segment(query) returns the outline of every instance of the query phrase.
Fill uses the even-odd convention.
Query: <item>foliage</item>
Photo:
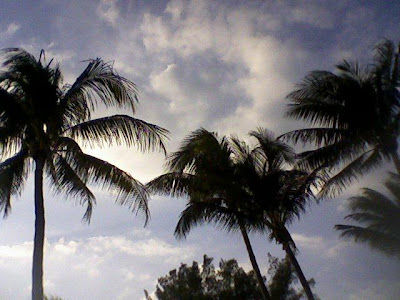
[[[58,64],[54,64],[52,59],[47,63],[43,50],[38,60],[31,54],[19,48],[11,48],[3,50],[5,58],[0,76],[0,209],[6,217],[11,208],[11,196],[20,194],[31,171],[35,166],[35,228],[32,276],[32,299],[43,300],[43,250],[45,227],[43,188],[43,174],[47,176],[55,191],[75,198],[80,205],[87,206],[83,219],[89,221],[96,198],[87,185],[95,184],[116,193],[116,203],[127,206],[134,212],[144,212],[147,221],[149,214],[147,203],[148,194],[143,185],[126,172],[107,162],[84,153],[80,145],[99,146],[124,143],[128,146],[137,145],[141,151],[160,149],[165,152],[164,142],[167,130],[127,115],[116,115],[104,118],[92,119],[92,113],[100,104],[108,107],[129,108],[134,114],[137,100],[136,85],[115,72],[112,65],[98,58],[89,61],[87,67],[72,85],[64,85],[61,71]]]
[[[312,71],[297,85],[297,89],[288,95],[290,106],[287,112],[287,116],[298,120],[302,120],[311,125],[310,128],[294,130],[283,135],[283,139],[314,145],[317,149],[304,152],[300,155],[299,167],[316,172],[327,181],[320,191],[320,196],[335,196],[340,192],[357,177],[378,166],[384,161],[392,160],[400,173],[400,160],[397,153],[398,145],[397,140],[400,130],[400,94],[399,90],[400,84],[399,52],[400,48],[395,46],[392,41],[386,40],[377,46],[373,63],[367,67],[363,67],[357,62],[344,61],[336,67],[338,72],[320,71]]]
[[[366,243],[373,248],[395,257],[400,257],[400,176],[391,172],[385,185],[392,196],[391,198],[375,190],[364,188],[362,195],[350,198],[350,209],[354,212],[345,218],[358,223],[358,225],[336,225],[335,228],[340,231],[342,237],[353,238],[357,242]]]
[[[270,239],[282,244],[285,250],[290,253],[290,258],[295,265],[301,282],[307,292],[309,298],[313,299],[311,290],[295,258],[294,253],[296,246],[287,229],[288,225],[304,211],[312,196],[311,188],[315,181],[315,175],[289,168],[294,161],[295,155],[292,149],[281,141],[275,139],[272,133],[265,129],[260,128],[256,131],[249,132],[257,141],[257,145],[252,149],[236,137],[229,138],[225,137],[219,138],[217,134],[200,129],[192,133],[184,140],[180,149],[169,156],[167,161],[168,173],[162,175],[151,181],[148,185],[150,191],[156,193],[175,196],[189,195],[187,206],[181,215],[175,230],[175,236],[180,237],[185,237],[193,227],[206,223],[211,223],[228,231],[235,231],[240,230],[245,239],[248,231],[268,232]],[[257,276],[257,269],[254,265]]]
[[[194,261],[191,266],[182,263],[179,269],[171,270],[168,275],[159,278],[155,294],[158,300],[170,300],[174,299],[187,300],[191,299],[195,300],[219,300],[260,299],[261,295],[257,280],[253,271],[246,272],[240,267],[235,259],[225,260],[221,259],[219,265],[219,269],[216,270],[212,262],[213,259],[204,254],[202,266],[200,268],[198,263]],[[287,259],[278,260],[270,255],[270,264],[269,273],[271,277],[269,284],[269,288],[272,300],[293,300],[300,299],[301,293],[295,290],[293,285],[297,282],[291,266]],[[147,292],[147,299],[150,299]]]
[[[52,61],[46,62],[43,50],[38,61],[34,56],[21,49],[12,48],[3,50],[6,58],[3,64],[5,70],[0,75],[0,154],[4,161],[0,165],[1,191],[0,206],[6,216],[11,208],[10,196],[21,192],[32,165],[31,158],[36,162],[39,158],[44,160],[45,171],[56,192],[62,192],[77,199],[79,204],[86,205],[85,219],[89,221],[95,199],[87,184],[93,183],[118,192],[118,203],[130,207],[133,211],[141,210],[147,214],[147,194],[143,186],[127,173],[108,163],[84,153],[79,145],[109,145],[113,143],[130,145],[136,145],[142,150],[164,149],[164,141],[167,131],[157,126],[126,115],[117,115],[104,118],[91,119],[92,112],[100,103],[106,106],[129,107],[134,113],[137,100],[136,85],[117,74],[109,63],[105,63],[99,58],[90,61],[85,70],[72,85],[63,85],[62,75],[59,66]]]

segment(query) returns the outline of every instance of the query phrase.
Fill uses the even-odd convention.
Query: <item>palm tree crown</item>
[[[321,190],[320,196],[336,195],[356,177],[377,166],[384,160],[393,160],[399,173],[400,171],[400,160],[397,153],[398,145],[397,140],[400,130],[399,116],[400,100],[399,88],[400,84],[399,51],[392,42],[387,40],[377,46],[373,64],[369,67],[362,68],[358,63],[345,61],[337,66],[338,73],[326,71],[313,71],[300,83],[295,91],[288,95],[291,103],[286,115],[292,118],[303,120],[311,125],[311,128],[295,130],[283,135],[284,139],[289,139],[293,141],[314,144],[318,149],[301,153],[302,160],[299,165],[307,170],[315,170],[328,181]]]
[[[58,65],[53,66],[52,61],[46,64],[43,50],[38,61],[23,49],[4,49],[7,58],[3,64],[6,70],[0,74],[0,125],[0,142],[2,162],[0,166],[1,190],[0,204],[4,214],[8,213],[11,205],[10,196],[21,191],[23,184],[29,173],[31,162],[30,157],[35,161],[40,158],[44,160],[46,173],[57,191],[79,198],[81,204],[88,206],[84,217],[89,220],[94,197],[86,185],[89,183],[102,183],[105,188],[119,190],[118,203],[130,206],[133,209],[142,209],[147,215],[146,193],[143,186],[127,173],[106,162],[84,153],[77,141],[84,145],[108,145],[112,143],[124,143],[129,146],[138,145],[141,150],[164,149],[164,141],[167,131],[159,127],[125,115],[119,115],[91,120],[91,113],[98,104],[102,103],[107,106],[128,107],[134,112],[137,100],[136,85],[115,73],[111,65],[99,59],[91,60],[86,68],[73,85],[63,85],[61,72]]]

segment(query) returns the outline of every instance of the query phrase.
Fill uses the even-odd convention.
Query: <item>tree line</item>
[[[165,129],[133,117],[138,102],[136,85],[117,73],[112,66],[99,58],[90,60],[82,73],[72,85],[64,84],[60,66],[52,60],[47,60],[42,50],[38,58],[22,49],[10,48],[3,50],[3,70],[0,75],[0,208],[6,217],[11,208],[11,196],[20,194],[30,173],[34,172],[35,229],[32,274],[32,300],[43,300],[43,251],[45,232],[45,220],[43,190],[44,175],[48,178],[55,191],[72,197],[87,208],[83,219],[89,222],[96,199],[90,188],[91,184],[118,191],[117,204],[126,206],[134,212],[142,212],[147,217],[149,212],[147,204],[150,193],[176,197],[187,196],[188,202],[178,221],[175,231],[176,238],[185,238],[193,227],[210,223],[224,230],[240,232],[247,250],[259,291],[263,299],[273,299],[271,286],[267,286],[252,249],[249,233],[260,232],[281,245],[308,299],[316,299],[296,257],[299,250],[291,236],[288,227],[294,219],[299,219],[310,203],[316,203],[322,199],[337,196],[355,179],[388,162],[392,162],[397,173],[391,173],[385,184],[393,198],[365,187],[362,195],[350,199],[352,213],[346,218],[359,224],[337,225],[336,229],[345,237],[352,237],[386,253],[397,257],[400,249],[399,215],[400,195],[400,158],[398,154],[398,138],[400,129],[399,64],[399,48],[392,41],[386,40],[376,46],[372,63],[366,66],[346,60],[336,66],[336,71],[311,71],[287,97],[288,105],[286,116],[309,124],[309,128],[295,130],[276,137],[266,128],[257,128],[248,134],[256,142],[253,147],[234,135],[226,136],[201,128],[191,133],[183,140],[179,149],[167,155],[167,172],[144,185],[128,173],[105,161],[85,153],[80,146],[102,146],[116,144],[135,146],[142,151],[160,151],[167,154],[166,147],[169,132]],[[129,109],[131,114],[121,114],[100,118],[91,118],[98,105]],[[309,146],[312,150],[296,153],[288,143]]]

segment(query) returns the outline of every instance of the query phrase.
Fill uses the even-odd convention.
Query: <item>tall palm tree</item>
[[[363,242],[368,244],[373,248],[393,256],[400,257],[400,176],[391,172],[388,179],[385,183],[386,188],[390,191],[393,197],[388,197],[381,193],[372,189],[364,188],[361,196],[350,198],[350,208],[354,212],[345,218],[358,223],[360,225],[336,225],[335,228],[340,231],[342,237],[354,238],[355,242]]]
[[[307,204],[313,197],[311,187],[316,181],[314,174],[310,174],[294,169],[288,169],[295,162],[295,154],[293,149],[279,140],[275,139],[273,134],[265,129],[260,128],[256,131],[250,132],[250,136],[254,137],[257,141],[255,148],[250,151],[246,145],[234,139],[235,156],[240,163],[237,164],[242,181],[241,185],[251,194],[251,204],[246,210],[249,215],[258,222],[254,224],[250,218],[249,223],[256,225],[255,229],[269,232],[270,239],[282,245],[303,287],[308,299],[315,299],[312,291],[295,255],[297,248],[288,230],[287,226],[305,210]]]
[[[176,197],[188,196],[188,202],[185,209],[181,214],[175,230],[175,236],[179,238],[186,237],[193,227],[206,223],[212,223],[228,231],[240,231],[244,240],[253,269],[255,273],[264,299],[271,299],[262,276],[247,233],[255,228],[250,222],[243,209],[249,204],[247,192],[240,186],[234,161],[232,148],[226,136],[219,140],[217,134],[200,129],[191,133],[183,142],[179,150],[169,156],[167,163],[167,173],[156,178],[147,184],[149,191],[154,193]]]
[[[312,145],[318,149],[302,153],[300,166],[306,169],[315,170],[328,181],[319,192],[321,196],[335,196],[356,177],[379,165],[384,161],[393,161],[398,173],[400,174],[400,162],[397,139],[400,132],[400,73],[399,60],[400,48],[395,46],[392,41],[386,40],[377,46],[373,63],[367,67],[361,67],[357,62],[353,63],[346,60],[337,66],[337,72],[323,71],[313,71],[304,78],[295,91],[287,95],[291,103],[286,116],[296,119],[302,120],[311,125],[311,128],[295,130],[282,135],[285,139]]]
[[[20,48],[4,49],[5,60],[3,66],[4,71],[0,73],[0,147],[1,151],[0,176],[0,207],[6,217],[11,207],[11,196],[20,193],[29,174],[34,166],[34,177],[35,227],[32,274],[32,300],[43,300],[43,250],[45,231],[45,220],[43,190],[44,174],[48,177],[55,190],[76,198],[80,204],[87,207],[83,218],[89,221],[96,198],[87,186],[92,183],[99,184],[106,189],[117,191],[117,204],[128,206],[133,211],[143,211],[148,218],[147,193],[143,185],[126,172],[109,163],[84,153],[77,141],[85,145],[109,145],[113,143],[139,146],[140,150],[164,149],[164,141],[167,131],[157,126],[126,115],[117,115],[95,119],[91,119],[91,114],[100,103],[106,106],[127,107],[134,113],[138,96],[134,84],[114,71],[112,65],[99,59],[90,60],[87,67],[72,85],[63,85],[61,72],[58,65],[54,65],[52,60],[46,62],[44,50],[38,59]]]
[[[229,140],[225,137],[218,141],[216,135],[205,130],[201,129],[196,131],[185,140],[181,149],[171,155],[167,164],[169,173],[160,176],[152,181],[148,185],[151,191],[167,195],[177,196],[188,195],[189,199],[186,209],[182,213],[175,231],[177,237],[186,236],[193,227],[203,223],[213,223],[229,231],[240,230],[244,240],[254,269],[259,281],[263,283],[248,236],[248,231],[269,231],[271,239],[281,244],[289,256],[299,278],[309,299],[315,298],[295,256],[296,246],[286,227],[291,221],[300,215],[311,195],[310,188],[312,177],[303,172],[286,169],[294,162],[295,156],[293,150],[282,142],[274,139],[272,134],[264,129],[251,132],[251,136],[257,138],[258,144],[252,151],[245,143],[234,137]],[[263,287],[264,296],[269,292]]]

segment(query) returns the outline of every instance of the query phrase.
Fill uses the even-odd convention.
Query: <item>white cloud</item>
[[[0,38],[5,39],[12,37],[20,28],[21,26],[19,24],[12,22],[14,23],[10,23],[5,30],[1,31],[0,32]]]
[[[311,2],[313,1],[301,1],[292,9],[288,8],[289,14],[289,20],[295,22],[304,23],[308,24],[324,29],[330,29],[334,26],[335,22],[335,16],[332,10],[330,10],[326,7],[326,3],[323,3],[323,1]]]
[[[159,276],[159,267],[166,269],[192,258],[196,251],[191,246],[174,246],[158,238],[141,238],[137,241],[122,235],[118,236],[99,236],[78,240],[67,240],[63,238],[53,242],[46,241],[45,250],[45,287],[47,294],[56,295],[70,299],[120,299],[132,299],[136,297],[152,278]],[[25,242],[21,244],[0,246],[0,272],[9,274],[14,273],[21,274],[16,282],[13,276],[2,279],[3,286],[10,286],[10,290],[6,292],[0,292],[0,297],[7,299],[27,299],[29,295],[29,287],[25,284],[30,281],[30,274],[32,251],[32,242]],[[132,234],[137,236],[138,231]]]
[[[163,16],[157,16],[149,13],[145,14],[141,28],[143,32],[143,41],[147,51],[154,55],[163,55],[163,61],[183,60],[182,66],[176,63],[167,63],[167,68],[150,77],[153,89],[170,100],[171,113],[181,111],[179,125],[186,123],[208,124],[215,121],[214,126],[224,133],[245,133],[262,124],[273,129],[280,117],[283,102],[279,102],[288,92],[292,85],[287,76],[293,61],[305,55],[297,45],[294,52],[292,43],[284,44],[271,34],[257,32],[258,20],[268,16],[270,20],[277,19],[265,12],[245,7],[233,8],[204,0],[200,1],[170,1]],[[217,121],[208,119],[206,112],[215,108],[203,95],[197,96],[193,86],[188,86],[187,78],[179,82],[177,76],[178,71],[184,72],[187,63],[198,57],[203,59],[204,65],[196,69],[198,77],[197,86],[204,90],[209,89],[216,97],[234,101],[225,105],[232,108],[226,116],[219,117]],[[218,82],[220,89],[216,89],[208,82],[202,87],[202,79],[198,74],[212,75],[213,70],[206,62],[212,54],[221,67],[227,69],[234,69],[235,73],[228,74]],[[240,92],[228,98],[224,98],[223,87],[228,81],[231,88]],[[192,79],[197,74],[191,74]]]
[[[101,0],[101,1],[97,8],[97,13],[99,17],[107,22],[112,25],[116,25],[116,23],[119,18],[120,13],[119,9],[117,5],[117,0]]]
[[[292,237],[301,252],[308,251],[314,254],[317,253],[321,256],[325,256],[326,258],[335,259],[340,253],[348,244],[345,242],[337,239],[329,240],[321,236],[313,236],[296,233],[293,233]]]

